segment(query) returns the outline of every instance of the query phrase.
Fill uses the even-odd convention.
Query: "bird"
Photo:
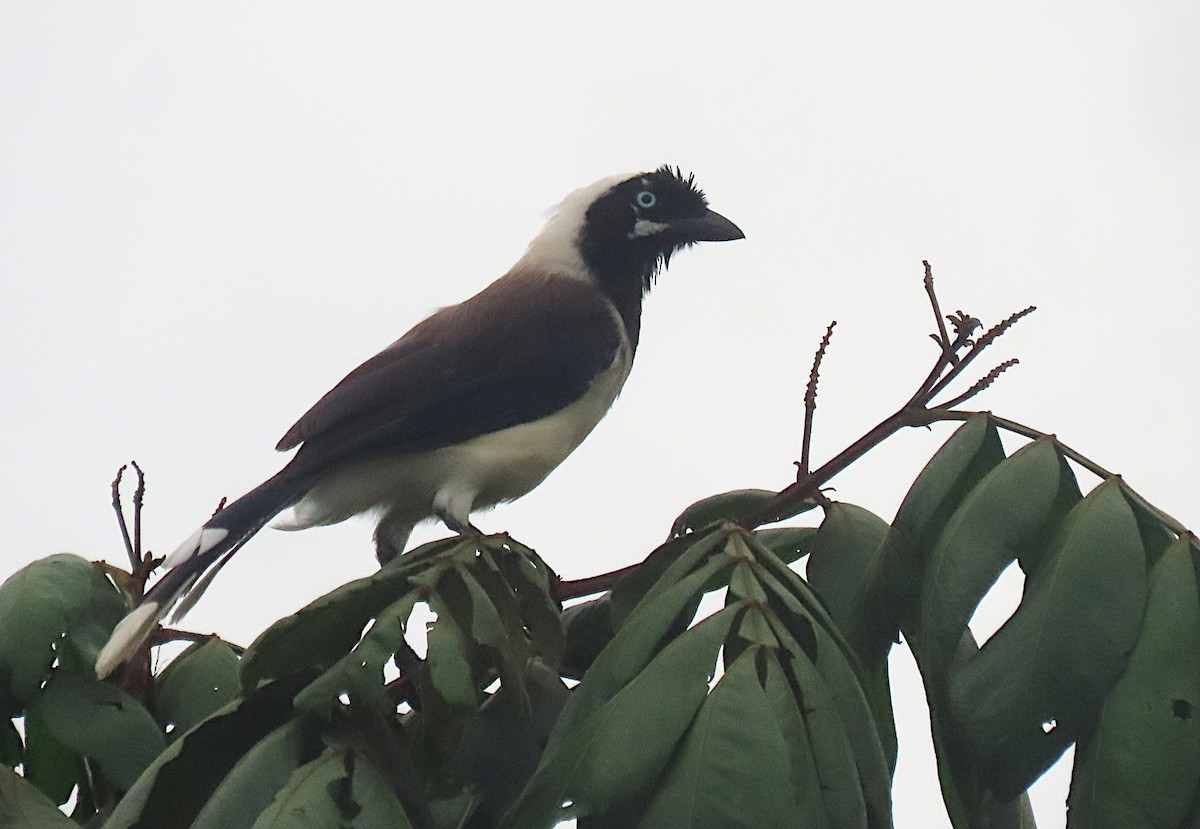
[[[136,653],[155,627],[174,609],[173,622],[188,611],[224,564],[257,532],[286,510],[277,528],[298,529],[337,523],[364,512],[376,517],[375,548],[381,566],[402,553],[415,525],[435,518],[456,534],[479,533],[470,520],[474,512],[521,497],[536,487],[584,440],[614,403],[630,372],[639,339],[643,299],[676,252],[697,243],[744,239],[741,228],[711,208],[693,176],[666,165],[649,171],[608,177],[571,193],[551,212],[543,228],[510,270],[471,298],[438,310],[338,382],[286,432],[275,448],[296,453],[277,474],[222,508],[164,559],[165,573],[116,627],[97,657],[96,673],[103,678]]]

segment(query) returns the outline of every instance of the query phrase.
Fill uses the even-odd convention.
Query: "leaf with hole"
[[[120,689],[96,679],[94,675],[69,673],[56,669],[35,706],[56,739],[73,752],[95,761],[105,777],[119,788],[128,789],[165,747],[165,738],[154,719],[142,704]]]
[[[1071,825],[1105,829],[1131,826],[1180,827],[1200,785],[1200,600],[1192,558],[1192,541],[1184,536],[1171,545],[1159,559],[1151,574],[1144,623],[1127,667],[1106,700],[1098,725],[1077,747],[1069,801]]]
[[[161,727],[168,730],[168,739],[174,740],[202,720],[235,699],[240,690],[238,657],[227,644],[214,637],[206,641],[195,643],[173,660],[157,678],[155,696],[155,716]]]
[[[57,554],[32,562],[8,578],[0,587],[0,662],[0,703],[10,710],[0,712],[6,716],[15,715],[36,696],[52,665],[69,651],[71,663],[63,666],[79,670],[91,670],[95,656],[127,609],[125,598],[97,565],[75,555]]]

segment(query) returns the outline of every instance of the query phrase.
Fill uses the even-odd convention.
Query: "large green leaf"
[[[80,757],[65,746],[51,731],[40,708],[34,705],[27,713],[24,720],[25,740],[24,777],[54,803],[64,804],[78,785],[86,780],[86,771]]]
[[[1102,702],[1125,667],[1141,626],[1146,594],[1145,556],[1136,520],[1115,478],[1096,488],[1072,510],[1037,569],[1027,579],[1024,596],[1016,612],[975,656],[956,661],[950,673],[949,696],[953,716],[967,745],[977,758],[984,781],[1002,797],[1019,794],[1074,741],[1092,727]]]
[[[883,624],[875,612],[872,600],[872,581],[879,574],[881,545],[889,530],[887,523],[866,509],[850,504],[835,502],[825,507],[825,516],[812,543],[807,565],[807,581],[822,598],[839,629],[867,669],[874,670],[884,661],[897,632],[895,628]]]
[[[1192,560],[1192,541],[1184,536],[1169,547],[1152,570],[1143,627],[1127,669],[1110,692],[1097,727],[1078,745],[1069,801],[1071,825],[1093,829],[1136,827],[1175,829],[1181,825],[1200,785],[1200,601]]]
[[[253,822],[253,829],[363,829],[370,827],[381,829],[411,829],[412,825],[399,802],[379,773],[367,760],[347,749],[329,749],[318,758],[295,770],[270,806]]]
[[[796,825],[803,805],[811,812],[812,804],[801,804],[791,774],[791,758],[754,665],[758,652],[749,648],[731,665],[703,703],[674,760],[659,784],[639,826],[651,829],[668,826],[722,829],[735,826],[784,827]]]
[[[872,580],[873,602],[879,615],[893,627],[901,626],[911,633],[917,622],[918,601],[929,557],[946,523],[965,497],[985,475],[1005,458],[997,429],[990,416],[985,414],[973,417],[958,428],[927,464],[910,488],[897,513],[879,553],[880,575]]]
[[[78,829],[78,825],[65,815],[41,792],[26,780],[7,767],[0,767],[0,826],[4,829]]]
[[[90,671],[97,653],[127,609],[124,597],[98,566],[80,557],[68,554],[58,554],[31,563],[8,578],[0,587],[0,698],[3,716],[14,715],[37,694],[56,658],[66,667]]]
[[[234,699],[240,690],[238,657],[224,641],[215,638],[194,644],[173,660],[156,680],[155,714],[159,724],[167,730],[169,739],[174,740],[199,722]]]
[[[929,562],[922,594],[920,616],[921,651],[924,659],[921,668],[927,682],[942,677],[979,602],[1009,563],[1045,544],[1079,497],[1074,475],[1050,438],[1032,442],[992,469],[977,486],[972,489],[945,526]]]
[[[52,674],[35,706],[56,739],[75,753],[95,761],[106,778],[122,789],[128,789],[165,747],[164,735],[144,706],[119,688],[100,681],[90,674],[76,674],[57,669]]]

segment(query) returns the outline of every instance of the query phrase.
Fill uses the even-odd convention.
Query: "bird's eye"
[[[648,209],[654,207],[657,202],[657,197],[652,191],[646,190],[638,192],[635,198],[635,202],[639,208]]]

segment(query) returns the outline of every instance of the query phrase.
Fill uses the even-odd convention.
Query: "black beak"
[[[731,221],[723,216],[711,210],[706,210],[705,214],[697,218],[690,218],[671,221],[671,229],[675,235],[692,242],[715,241],[728,241],[746,238],[744,232]]]

